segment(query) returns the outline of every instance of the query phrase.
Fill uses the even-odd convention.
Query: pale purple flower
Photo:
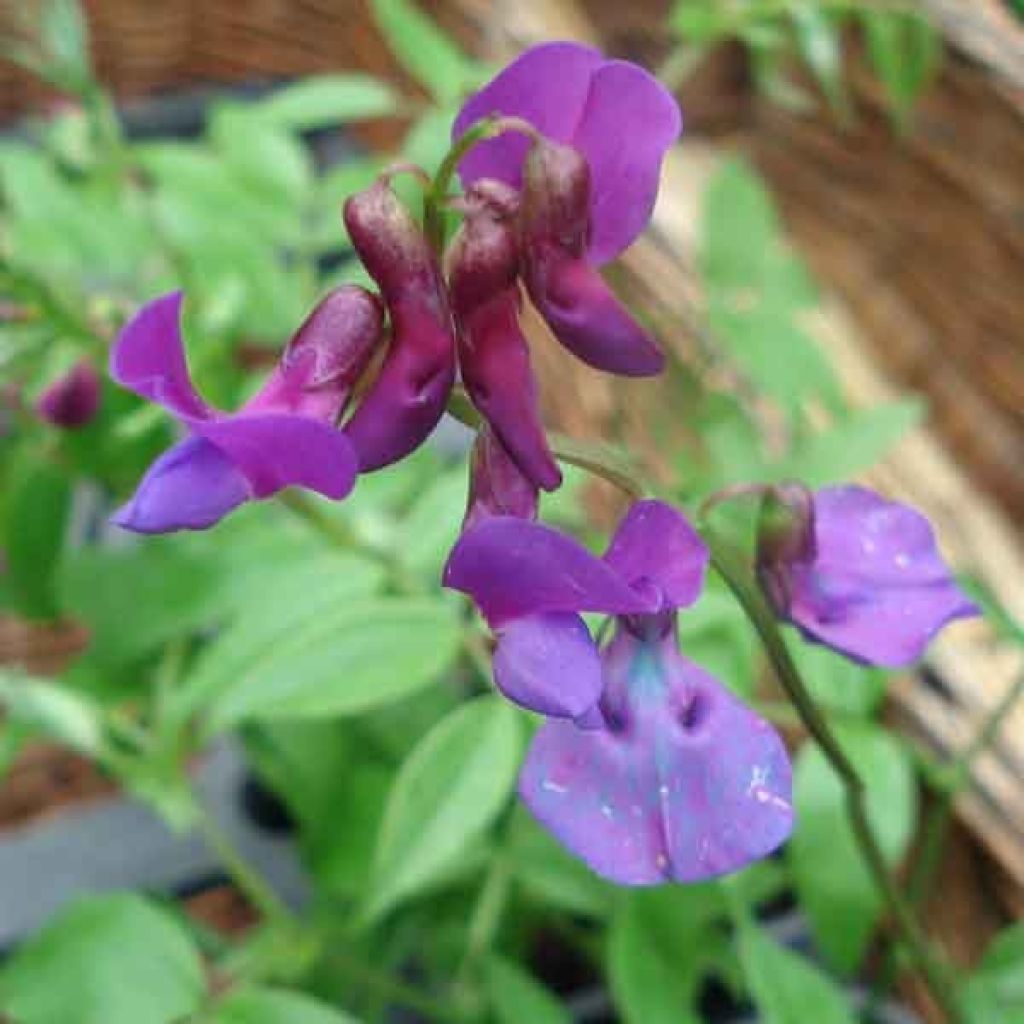
[[[961,591],[940,553],[929,521],[914,509],[859,486],[833,486],[814,492],[809,520],[801,528],[807,535],[787,553],[762,550],[759,556],[759,576],[779,616],[796,625],[807,638],[826,645],[858,661],[893,668],[916,662],[936,633],[954,619],[977,615],[980,609]]]
[[[748,710],[716,680],[678,653],[675,612],[697,600],[708,561],[708,550],[688,522],[671,507],[653,500],[633,505],[602,558],[547,526],[506,517],[487,518],[464,532],[446,567],[445,583],[472,595],[499,637],[494,662],[496,683],[515,702],[554,717],[534,737],[520,778],[519,793],[538,820],[597,873],[623,885],[649,885],[669,881],[697,881],[735,870],[771,852],[788,836],[792,823],[790,766],[784,746],[770,725]],[[580,616],[582,610],[616,615],[615,638],[600,650]]]
[[[584,156],[591,169],[589,260],[596,264],[606,263],[627,247],[648,224],[656,197],[662,160],[681,132],[681,115],[673,97],[649,72],[627,61],[606,59],[598,50],[573,42],[549,42],[527,50],[467,101],[456,119],[452,137],[459,138],[474,122],[493,114],[516,116],[533,124],[541,134],[554,141],[571,145]],[[491,177],[519,189],[523,184],[522,170],[529,143],[523,135],[508,133],[475,146],[460,162],[459,172],[464,184]]]
[[[187,430],[189,436],[154,461],[130,501],[117,512],[113,521],[126,529],[146,533],[208,528],[245,500],[265,498],[288,486],[301,486],[337,500],[347,495],[356,481],[357,461],[351,442],[336,427],[354,384],[380,338],[382,315],[379,300],[364,290],[350,285],[329,293],[310,315],[285,349],[279,364],[259,392],[236,413],[224,413],[210,407],[195,391],[189,376],[180,329],[182,294],[172,293],[150,302],[126,325],[112,351],[110,371],[116,382],[167,409]]]
[[[50,385],[39,398],[36,404],[36,413],[44,420],[62,429],[77,429],[89,423],[96,414],[100,404],[101,384],[98,372],[89,360],[81,360],[64,375]]]

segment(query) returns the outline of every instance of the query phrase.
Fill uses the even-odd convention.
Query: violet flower
[[[539,492],[536,485],[524,474],[491,427],[485,423],[478,432],[471,453],[469,491],[463,529],[468,529],[476,523],[495,516],[502,516],[533,520],[537,516]]]
[[[49,386],[39,398],[36,404],[36,411],[40,418],[59,428],[68,429],[77,429],[84,426],[92,420],[99,408],[101,389],[100,378],[94,366],[87,360],[81,360],[68,372]]]
[[[235,414],[222,413],[208,406],[196,392],[189,377],[180,330],[182,295],[175,292],[148,303],[124,328],[111,354],[111,376],[125,387],[165,408],[188,430],[189,436],[164,453],[150,467],[130,501],[115,514],[113,521],[126,529],[146,533],[208,528],[245,500],[265,498],[293,484],[339,500],[348,494],[356,480],[357,462],[350,440],[335,427],[355,383],[370,358],[381,334],[382,310],[377,298],[359,287],[349,286],[334,290],[321,301],[289,343],[279,363],[260,391]]]
[[[446,570],[446,584],[471,593],[499,635],[494,674],[504,692],[519,703],[542,712],[581,720],[550,720],[536,733],[520,776],[519,793],[538,820],[597,873],[622,885],[650,885],[670,881],[698,881],[733,871],[773,851],[792,830],[791,771],[784,746],[774,730],[677,649],[675,611],[695,601],[701,589],[709,552],[682,515],[657,500],[633,505],[602,559],[549,527],[504,517],[487,519],[470,528],[457,543]],[[600,652],[577,613],[582,610],[607,611],[617,616],[616,635]]]
[[[917,511],[859,486],[834,486],[810,493],[796,485],[775,489],[769,501],[775,501],[772,529],[761,529],[757,567],[762,584],[778,615],[798,627],[807,639],[824,644],[859,662],[892,668],[901,667],[918,660],[937,631],[955,619],[977,615],[980,609],[960,590],[940,553],[929,521]],[[790,511],[791,533],[787,538],[784,517]]]
[[[545,138],[575,147],[589,163],[593,185],[589,197],[590,236],[586,254],[593,264],[605,264],[630,245],[648,223],[656,197],[662,159],[681,132],[681,116],[673,96],[647,71],[627,61],[605,59],[599,51],[574,42],[550,42],[528,49],[467,101],[456,119],[452,137],[457,139],[476,121],[494,114],[519,117],[531,123]],[[523,185],[523,165],[530,143],[523,135],[508,133],[474,146],[459,164],[459,174],[466,186],[482,178],[494,178],[518,189]]]

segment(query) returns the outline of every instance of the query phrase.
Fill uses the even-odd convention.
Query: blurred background
[[[189,803],[152,763],[127,776],[119,762],[136,724],[157,713],[137,696],[167,675],[231,674],[234,663],[209,664],[221,630],[258,616],[245,600],[274,586],[252,568],[318,557],[307,536],[257,512],[206,537],[137,547],[104,526],[105,517],[170,435],[160,416],[105,382],[96,416],[75,431],[33,421],[32,402],[83,359],[103,373],[105,346],[141,300],[178,285],[194,300],[196,375],[206,394],[224,407],[244,393],[328,284],[360,279],[338,214],[342,200],[399,155],[435,169],[463,96],[530,43],[574,37],[653,69],[675,90],[685,117],[684,140],[669,157],[652,228],[609,272],[615,286],[675,357],[660,383],[611,381],[576,364],[533,323],[531,333],[548,423],[579,438],[614,439],[641,451],[647,471],[686,502],[736,480],[797,475],[815,484],[857,476],[925,511],[989,614],[944,636],[922,672],[869,684],[822,663],[824,700],[899,737],[914,805],[897,825],[896,856],[913,863],[934,806],[949,806],[927,920],[961,966],[978,965],[993,936],[1024,912],[1024,714],[1006,701],[1020,675],[1024,588],[1024,20],[1017,0],[921,0],[917,3],[540,0],[134,2],[49,3],[7,0],[0,7],[0,470],[0,550],[0,695],[9,715],[0,728],[0,946],[14,951],[79,892],[139,888],[179,900],[216,957],[229,936],[246,936],[259,914],[226,878],[214,840],[188,834]],[[412,640],[411,703],[364,722],[362,706],[328,706],[314,736],[289,734],[290,715],[221,693],[223,733],[197,769],[200,798],[286,901],[304,904],[313,886],[344,907],[374,870],[373,835],[326,836],[316,823],[339,808],[326,773],[370,734],[381,763],[361,768],[353,801],[380,809],[401,761],[440,712],[418,689],[462,668],[425,652],[434,634],[425,626],[420,650]],[[373,479],[337,517],[371,567],[381,551],[406,551],[407,569],[430,586],[462,516],[464,439],[453,426],[390,487]],[[553,874],[512,897],[564,915],[509,946],[580,1020],[674,1020],[638,1008],[629,966],[597,967],[564,939],[607,897],[574,876]],[[843,901],[816,892],[800,859],[831,856],[813,843],[770,894],[775,933],[849,980],[851,963],[823,937]],[[693,642],[715,666],[755,680],[763,673],[744,628],[713,612],[693,627]],[[583,532],[615,522],[618,499],[599,486],[574,480],[549,514]],[[711,972],[698,1002],[707,1021],[756,1020],[743,987]],[[940,1020],[912,976],[902,977],[891,1020]],[[387,927],[437,940],[441,974],[449,968],[443,929],[433,934],[418,906]],[[316,749],[303,807],[284,796],[299,777],[291,754]],[[388,954],[416,983],[433,972],[401,943]],[[955,788],[935,784],[928,772],[952,759],[960,771]],[[23,673],[63,688],[26,694]],[[80,1019],[32,1011],[16,1024]],[[184,827],[170,831],[125,791]],[[523,979],[496,973],[503,1000]],[[495,1019],[546,1022],[541,1009]]]

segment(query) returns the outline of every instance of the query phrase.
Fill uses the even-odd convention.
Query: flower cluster
[[[347,285],[328,293],[289,341],[272,376],[237,413],[222,413],[205,404],[190,383],[180,332],[182,296],[168,295],[149,304],[125,328],[112,354],[111,373],[120,383],[171,412],[187,435],[152,466],[116,521],[142,533],[208,527],[242,502],[298,485],[340,500],[359,476],[400,461],[424,441],[444,414],[457,376],[482,418],[473,453],[466,523],[444,569],[444,584],[471,596],[495,635],[493,669],[496,686],[509,700],[544,717],[521,770],[520,794],[537,819],[597,873],[624,885],[701,880],[737,869],[779,847],[792,829],[791,774],[786,748],[774,730],[679,650],[677,616],[699,599],[710,556],[705,540],[680,512],[660,501],[639,500],[628,510],[602,556],[537,520],[539,491],[557,489],[562,478],[541,422],[528,345],[519,323],[524,292],[562,344],[591,367],[637,377],[660,372],[664,358],[649,335],[618,302],[596,269],[631,243],[650,219],[663,157],[680,132],[680,113],[670,95],[643,70],[573,43],[551,43],[525,53],[466,103],[454,126],[453,148],[465,192],[450,202],[463,221],[444,252],[397,197],[387,174],[345,203],[344,218],[352,244],[378,292]],[[754,487],[762,503],[755,572],[775,614],[810,638],[863,662],[895,666],[913,661],[943,624],[976,611],[954,583],[923,517],[859,487],[829,488],[814,494],[797,485]],[[606,617],[595,636],[583,615]]]

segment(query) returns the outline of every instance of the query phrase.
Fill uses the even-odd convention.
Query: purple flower
[[[42,394],[36,404],[37,414],[44,420],[59,428],[74,429],[82,427],[92,420],[99,408],[101,386],[98,372],[88,360],[81,360],[66,374],[54,382]]]
[[[538,487],[525,476],[491,427],[485,424],[478,433],[471,453],[469,495],[463,529],[467,529],[476,523],[495,516],[503,516],[532,520],[536,518],[538,503]]]
[[[530,48],[467,101],[454,123],[453,138],[459,138],[474,122],[493,114],[517,116],[533,124],[541,134],[556,142],[569,144],[582,153],[591,168],[589,261],[599,265],[612,259],[633,241],[648,223],[657,193],[661,161],[682,130],[679,109],[671,94],[646,70],[625,61],[605,59],[599,51],[573,42],[552,42]],[[481,178],[493,178],[519,189],[523,182],[523,164],[530,142],[520,134],[508,133],[475,146],[460,162],[459,173],[466,186]]]
[[[622,885],[649,885],[669,881],[697,881],[737,869],[771,852],[788,836],[792,823],[790,766],[785,748],[772,728],[728,693],[715,679],[679,654],[675,626],[676,610],[694,602],[701,589],[709,552],[681,514],[655,500],[634,504],[602,559],[547,526],[504,517],[487,519],[468,529],[455,547],[446,570],[446,584],[471,594],[499,636],[494,663],[497,685],[514,701],[554,717],[536,733],[520,776],[519,793],[538,820],[596,872]],[[616,615],[616,635],[599,651],[578,613],[587,610]]]
[[[820,642],[860,662],[893,668],[908,665],[919,658],[933,636],[950,621],[978,614],[979,609],[958,587],[939,552],[930,523],[918,511],[858,486],[834,486],[814,492],[810,505],[801,498],[795,506],[794,527],[803,535],[790,545],[775,537],[759,546],[759,576],[777,614],[798,627],[809,640]],[[784,491],[776,499],[791,505]]]
[[[235,414],[222,413],[208,406],[197,394],[189,378],[180,331],[182,295],[175,292],[148,303],[124,328],[111,354],[111,376],[123,386],[169,410],[190,434],[155,461],[147,472],[131,500],[116,513],[113,521],[126,529],[147,533],[208,528],[245,500],[265,498],[288,486],[301,486],[338,500],[348,494],[356,479],[357,461],[349,439],[335,427],[355,382],[366,365],[381,335],[382,311],[378,299],[361,288],[347,286],[327,294],[288,344],[278,365],[259,392]]]

